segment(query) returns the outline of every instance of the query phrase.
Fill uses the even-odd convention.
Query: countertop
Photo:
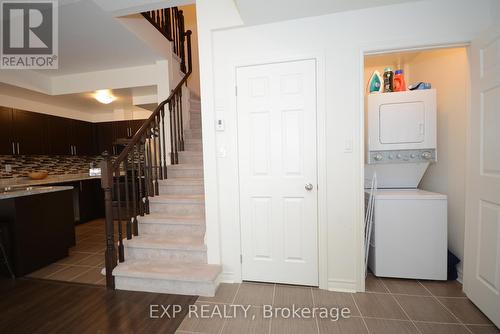
[[[19,188],[17,187],[8,191],[4,191],[0,192],[0,200],[6,199],[10,199],[19,197],[35,195],[60,191],[70,190],[74,188],[71,186],[47,186],[43,187],[23,187]]]
[[[41,180],[32,180],[28,178],[16,178],[6,179],[0,180],[0,191],[7,187],[25,187],[45,185],[51,184],[55,184],[68,182],[81,181],[93,179],[100,179],[100,176],[91,176],[87,173],[83,173],[79,174],[70,174],[54,175],[50,175],[46,178]]]

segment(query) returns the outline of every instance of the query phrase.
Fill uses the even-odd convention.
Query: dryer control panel
[[[371,164],[384,163],[382,164],[393,163],[418,162],[432,162],[436,161],[436,149],[417,149],[415,150],[401,150],[379,151],[370,151],[368,157],[368,163]]]

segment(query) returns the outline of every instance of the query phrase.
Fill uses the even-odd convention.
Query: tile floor
[[[381,279],[369,274],[366,281],[366,293],[347,293],[331,292],[314,288],[262,283],[221,284],[215,297],[211,298],[200,297],[195,304],[199,307],[205,305],[211,313],[217,306],[221,311],[225,305],[251,305],[248,317],[243,317],[240,309],[236,316],[228,319],[186,317],[177,331],[178,334],[230,334],[234,333],[271,334],[321,334],[325,333],[418,334],[500,334],[500,330],[493,325],[467,298],[463,293],[461,284],[457,282],[444,282],[391,279]],[[68,257],[28,275],[30,277],[102,285],[106,284],[101,272],[103,268],[105,243],[103,218],[88,223],[76,226],[76,246],[71,249]],[[305,319],[263,318],[262,305],[271,305],[275,308],[280,307],[290,307],[294,304],[298,307],[310,307],[349,308],[350,317],[336,321],[321,318]]]
[[[252,305],[246,318],[241,310],[234,318],[224,319],[217,317],[206,319],[194,317],[186,317],[176,333],[180,334],[201,333],[230,334],[234,333],[297,334],[349,333],[358,334],[366,333],[379,334],[459,334],[464,333],[487,334],[500,332],[463,294],[461,284],[457,282],[440,282],[394,279],[381,279],[369,274],[366,283],[367,292],[354,294],[324,291],[315,288],[256,283],[222,284],[214,298],[200,297],[195,304],[200,308],[203,304],[211,312],[217,308],[223,310],[224,305]],[[292,303],[299,307],[322,307],[349,308],[351,317],[334,321],[320,318],[306,319],[263,318],[262,305],[272,305],[276,307],[291,307]]]
[[[104,219],[100,219],[75,226],[76,246],[70,249],[70,255],[64,259],[43,268],[26,276],[51,280],[65,281],[101,285],[105,285],[105,277],[100,273],[104,266],[105,237],[104,224]]]

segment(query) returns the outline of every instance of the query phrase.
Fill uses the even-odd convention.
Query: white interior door
[[[237,96],[241,231],[242,253],[242,276],[244,280],[307,285],[318,285],[317,204],[316,112],[316,60],[297,61],[237,68]]]
[[[467,184],[466,221],[464,275],[464,288],[467,295],[496,325],[500,327],[500,27],[498,26],[472,44],[471,50],[472,106],[470,120],[470,143],[468,159],[469,163]]]

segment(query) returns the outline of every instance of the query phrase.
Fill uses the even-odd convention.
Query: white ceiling
[[[117,89],[113,89],[112,93],[117,99],[113,102],[109,104],[103,104],[98,102],[93,96],[94,92],[88,92],[53,96],[14,86],[6,84],[0,83],[0,95],[4,94],[11,97],[16,97],[21,99],[39,103],[52,105],[67,109],[90,114],[108,113],[117,110],[133,111],[143,109],[151,110],[149,105],[144,108],[140,108],[133,105],[133,96],[142,95],[147,96],[156,95],[157,86],[148,86]]]
[[[128,29],[124,26],[110,13],[105,11],[93,1],[87,0],[64,0],[59,3],[59,70],[40,70],[38,73],[49,76],[55,76],[86,72],[151,64],[163,58],[157,54]]]
[[[399,65],[403,66],[403,65],[411,63],[416,57],[422,53],[422,51],[413,51],[411,52],[400,52],[390,53],[371,55],[365,56],[365,67],[384,67],[390,65]]]
[[[253,25],[281,21],[306,17],[323,15],[337,12],[361,9],[365,8],[389,5],[418,1],[421,0],[234,0],[245,24],[249,24]],[[382,29],[385,24],[382,18],[376,18],[377,21],[374,25],[374,29]],[[389,27],[391,23],[387,23]]]
[[[187,5],[195,3],[195,0],[93,0],[104,10],[113,13],[114,16],[122,16],[151,10],[156,9]]]

